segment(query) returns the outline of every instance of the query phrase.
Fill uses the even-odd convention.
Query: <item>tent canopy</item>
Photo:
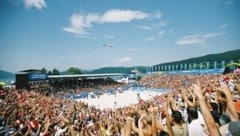
[[[4,82],[0,81],[0,86],[5,86],[7,84]]]
[[[235,66],[240,67],[240,63],[231,63],[226,66],[226,67]]]
[[[240,67],[240,63],[231,63],[227,65],[226,66],[226,67],[223,73],[223,74],[227,74],[233,72],[233,69],[232,71],[231,66],[235,66],[235,68],[236,68]]]

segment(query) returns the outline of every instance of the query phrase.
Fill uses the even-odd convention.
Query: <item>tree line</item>
[[[174,65],[179,65],[183,64],[184,66],[186,63],[188,68],[190,63],[192,68],[194,63],[196,64],[196,69],[200,69],[200,63],[202,63],[202,67],[203,69],[206,68],[208,61],[209,63],[209,67],[210,69],[214,68],[214,61],[218,62],[217,63],[216,65],[217,68],[221,68],[222,66],[222,61],[225,61],[225,65],[226,65],[232,62],[239,63],[240,59],[240,49],[235,50],[222,53],[215,54],[211,54],[199,57],[191,58],[178,61],[169,62],[165,63],[160,63],[162,64],[153,65],[155,66]]]
[[[82,73],[81,69],[76,67],[72,67],[68,68],[65,72],[61,72],[56,68],[51,69],[53,70],[47,70],[47,69],[43,67],[41,70],[41,72],[42,74],[55,75],[67,74],[71,75],[78,74],[82,74]]]

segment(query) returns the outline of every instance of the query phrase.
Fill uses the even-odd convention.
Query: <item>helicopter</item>
[[[110,48],[114,46],[111,44],[103,44],[104,47],[110,47]]]

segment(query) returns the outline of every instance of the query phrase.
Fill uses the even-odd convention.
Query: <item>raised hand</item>
[[[220,87],[219,91],[220,91],[224,93],[229,93],[230,91],[226,83],[222,82],[220,82]]]
[[[192,87],[193,91],[194,89],[194,93],[198,98],[199,99],[203,99],[204,98],[202,90],[198,82],[197,84],[193,84]]]

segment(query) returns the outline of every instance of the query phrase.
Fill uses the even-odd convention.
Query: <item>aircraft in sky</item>
[[[103,44],[104,48],[106,45],[106,47],[110,47],[110,48],[114,46],[111,44]]]

